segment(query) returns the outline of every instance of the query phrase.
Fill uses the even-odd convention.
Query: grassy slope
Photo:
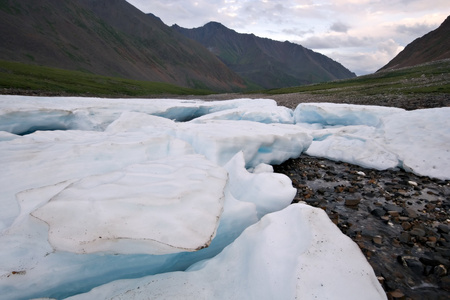
[[[439,96],[439,103],[429,105],[446,106],[450,98],[450,60],[446,60],[414,67],[362,76],[352,79],[288,88],[260,91],[258,96],[274,98],[282,105],[294,107],[301,102],[317,101],[322,102],[341,102],[359,104],[372,104],[405,107],[411,105],[410,98],[430,99],[435,95]],[[90,95],[107,97],[148,97],[162,95],[207,95],[213,93],[207,90],[185,88],[163,83],[140,81],[94,75],[89,73],[65,70],[19,63],[0,61],[0,93],[15,94],[73,95]],[[252,97],[251,95],[237,94],[233,97]],[[288,102],[283,102],[283,99],[278,97],[288,98]],[[222,98],[218,95],[214,95],[215,99]],[[395,103],[403,100],[404,104]],[[233,96],[227,93],[228,98]]]
[[[277,89],[262,91],[262,93],[273,95],[279,94],[296,93],[304,93],[328,95],[337,95],[335,96],[350,94],[364,96],[401,94],[406,95],[410,94],[433,93],[441,93],[450,94],[450,59],[438,62],[430,63],[408,68],[404,68],[392,71],[376,73],[351,79],[289,88]]]
[[[47,67],[0,60],[0,93],[27,93],[32,92],[40,94],[88,95],[107,96],[132,96],[134,97],[163,94],[184,95],[200,95],[209,94],[212,92],[206,90],[185,88],[165,83],[141,81],[95,75],[88,73],[77,71],[72,71]]]

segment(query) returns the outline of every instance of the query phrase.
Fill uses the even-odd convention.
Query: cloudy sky
[[[450,0],[286,0],[126,0],[146,13],[152,13],[162,19],[164,23],[170,26],[174,24],[187,28],[201,27],[210,21],[216,21],[240,33],[253,33],[258,36],[281,41],[290,41],[326,55],[339,62],[358,75],[373,73],[387,63],[410,42],[437,28],[450,13]]]

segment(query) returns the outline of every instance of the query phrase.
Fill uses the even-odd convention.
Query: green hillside
[[[47,67],[0,60],[0,92],[4,94],[32,94],[51,95],[110,96],[121,97],[119,96],[136,97],[166,94],[179,95],[199,95],[210,94],[210,91],[198,89],[185,88],[166,83],[142,81],[96,75],[79,71],[73,71]]]
[[[341,80],[324,83],[287,88],[266,90],[262,93],[271,95],[293,93],[305,93],[323,95],[333,95],[337,97],[344,95],[364,96],[379,95],[396,95],[394,94],[408,95],[426,93],[439,93],[450,94],[450,59],[390,71],[379,72],[351,79]]]

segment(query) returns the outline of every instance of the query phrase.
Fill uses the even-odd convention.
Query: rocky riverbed
[[[297,159],[292,159],[274,168],[276,172],[283,173],[290,177],[298,192],[294,202],[304,202],[310,205],[324,209],[332,220],[343,232],[357,243],[373,268],[386,292],[389,299],[450,299],[450,182],[417,176],[399,169],[380,171],[368,169],[348,164],[303,155]]]

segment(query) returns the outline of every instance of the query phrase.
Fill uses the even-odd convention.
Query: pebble
[[[410,233],[411,235],[420,237],[424,237],[426,234],[424,230],[420,228],[416,228],[418,227],[414,228],[410,231]]]
[[[404,243],[405,244],[410,242],[411,241],[411,237],[409,233],[405,232],[402,232],[399,237],[400,242]]]
[[[403,222],[401,225],[404,230],[409,230],[412,226],[410,222]]]
[[[371,213],[373,215],[377,217],[381,217],[385,215],[386,211],[384,209],[380,208],[376,208],[372,210]]]
[[[403,293],[399,290],[394,290],[396,291],[389,292],[389,294],[392,298],[393,299],[404,299],[405,295],[404,293]]]
[[[440,264],[442,265],[435,266],[433,271],[436,276],[442,277],[447,275],[447,269],[444,265]]]
[[[439,224],[437,227],[439,231],[445,233],[449,233],[450,229],[448,225],[443,224]]]
[[[381,245],[382,243],[382,237],[379,235],[377,235],[373,237],[373,242],[378,245]]]
[[[417,212],[410,208],[405,208],[404,210],[406,213],[408,217],[413,218],[417,218],[418,216]]]
[[[356,206],[361,202],[361,198],[359,197],[353,197],[355,198],[351,197],[353,198],[346,198],[345,201],[345,205],[348,206]]]

